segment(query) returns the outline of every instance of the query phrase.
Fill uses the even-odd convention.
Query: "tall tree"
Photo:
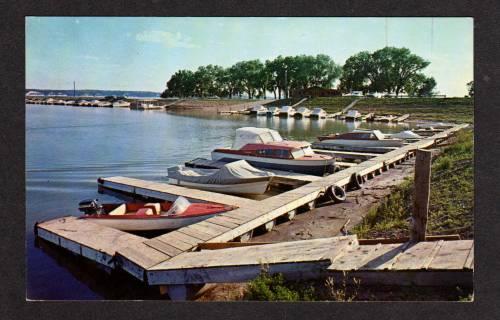
[[[340,85],[341,90],[346,92],[350,92],[354,90],[358,91],[366,91],[369,84],[374,82],[373,76],[374,74],[373,66],[373,62],[371,54],[367,51],[363,51],[348,58],[345,63],[342,70],[342,75]]]

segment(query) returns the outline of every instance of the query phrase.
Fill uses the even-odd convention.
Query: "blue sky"
[[[362,50],[374,51],[386,46],[386,22],[387,24],[387,45],[406,48],[432,62],[423,72],[436,79],[438,92],[451,96],[462,96],[466,94],[466,83],[473,79],[473,18],[261,18],[227,18],[183,17],[155,18],[85,17],[26,17],[26,87],[45,89],[71,89],[75,80],[78,89],[102,89],[163,91],[166,82],[175,71],[181,69],[195,70],[200,65],[216,64],[227,67],[239,61],[250,59],[271,59],[279,55],[317,54],[322,53],[330,55],[336,63],[343,64],[348,57]]]

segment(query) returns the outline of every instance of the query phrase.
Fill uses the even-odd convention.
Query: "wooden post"
[[[426,228],[429,204],[430,192],[431,163],[432,155],[432,151],[422,150],[418,149],[416,153],[414,191],[414,197],[410,241],[413,242],[425,241]]]

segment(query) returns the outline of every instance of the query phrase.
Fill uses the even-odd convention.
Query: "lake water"
[[[369,128],[380,129],[384,132],[396,132],[402,130],[403,126],[382,124],[356,123],[332,120],[289,119],[243,116],[221,116],[213,114],[173,114],[160,111],[140,111],[125,109],[26,105],[26,181],[27,297],[31,299],[128,299],[155,298],[154,294],[133,281],[127,281],[128,277],[107,276],[103,271],[88,264],[82,259],[68,258],[48,248],[41,248],[35,245],[33,230],[35,222],[67,215],[79,215],[77,208],[79,201],[89,198],[98,198],[102,201],[116,202],[117,198],[97,193],[97,177],[120,175],[150,180],[165,180],[166,168],[200,157],[209,158],[212,149],[231,146],[235,130],[244,126],[266,127],[276,129],[287,139],[314,141],[319,134],[351,131],[356,128]]]

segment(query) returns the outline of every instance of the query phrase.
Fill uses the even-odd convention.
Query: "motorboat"
[[[97,106],[100,107],[105,107],[112,108],[113,106],[111,102],[107,101],[100,101]]]
[[[280,109],[281,108],[275,107],[269,107],[267,113],[268,118],[270,116],[275,116],[279,115]]]
[[[294,117],[299,118],[303,118],[310,117],[311,113],[311,110],[306,107],[300,107],[296,112],[294,115]]]
[[[143,102],[145,103],[140,103],[137,105],[137,109],[140,110],[159,110],[164,109],[164,106],[162,105],[155,105],[152,103],[147,103]]]
[[[225,205],[212,203],[191,203],[185,198],[180,196],[173,202],[135,203],[123,203],[99,204],[97,200],[85,200],[79,203],[79,209],[85,214],[79,218],[95,223],[124,231],[142,231],[171,230],[180,228],[206,219],[220,213],[234,209],[233,207]]]
[[[310,116],[311,118],[322,119],[327,117],[327,114],[325,110],[321,108],[314,108],[311,113]]]
[[[244,127],[236,130],[236,136],[232,148],[222,148],[213,150],[211,154],[212,160],[226,162],[233,162],[239,160],[246,160],[250,165],[261,168],[273,169],[322,176],[329,173],[333,173],[335,168],[335,160],[330,156],[317,154],[313,151],[309,142],[301,141],[289,141],[283,140],[279,133],[275,130],[266,128]]]
[[[233,194],[256,195],[265,193],[268,189],[269,185],[274,174],[270,172],[260,170],[253,167],[244,160],[240,160],[225,164],[219,169],[211,169],[193,168],[182,166],[177,166],[168,168],[168,182],[172,184],[187,187],[229,194]]]
[[[396,116],[392,115],[381,115],[379,116],[374,116],[373,120],[375,121],[384,122],[390,122],[397,118]]]
[[[94,101],[91,101],[89,105],[92,106],[97,107],[101,101],[97,100],[92,100]]]
[[[406,140],[413,140],[422,139],[423,137],[414,132],[410,130],[406,130],[398,133],[392,134],[385,134],[386,137],[396,138]]]
[[[355,121],[360,120],[362,116],[360,112],[356,110],[349,110],[345,117],[345,120],[348,121]]]
[[[74,105],[75,103],[75,101],[73,100],[68,100],[67,102],[66,100],[64,104],[67,105]]]
[[[130,103],[126,101],[120,100],[113,102],[113,107],[119,107],[126,108],[130,107]]]
[[[348,133],[339,133],[321,136],[318,137],[319,141],[324,144],[332,146],[351,147],[399,147],[403,146],[403,140],[391,137],[388,137],[378,130],[355,130]]]
[[[280,110],[279,112],[279,116],[282,117],[293,117],[295,115],[296,111],[292,106],[283,106]]]
[[[261,105],[257,105],[259,106],[255,106],[250,110],[250,114],[259,116],[263,116],[267,115],[268,109],[265,107]]]

